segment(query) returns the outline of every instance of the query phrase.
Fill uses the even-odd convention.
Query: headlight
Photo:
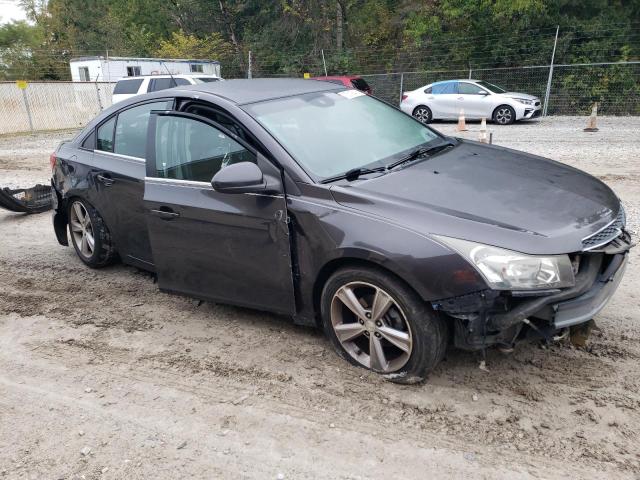
[[[567,255],[551,255],[545,256],[529,255],[500,248],[453,238],[440,236],[434,236],[440,241],[458,252],[474,266],[486,280],[491,288],[499,290],[513,290],[546,289],[573,286],[575,282],[571,261]]]
[[[532,100],[521,98],[515,98],[517,101],[526,105],[533,105],[534,103],[534,101]]]

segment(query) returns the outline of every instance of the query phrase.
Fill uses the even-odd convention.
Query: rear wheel
[[[72,242],[78,256],[84,263],[93,268],[98,268],[109,264],[114,260],[116,253],[112,243],[111,236],[104,222],[97,211],[88,203],[79,199],[75,199],[70,202],[68,212],[69,226],[69,230]]]
[[[511,107],[507,105],[501,105],[494,110],[493,117],[494,122],[501,125],[506,125],[514,123],[516,119],[516,115],[515,110]]]
[[[441,318],[408,287],[394,276],[375,269],[356,267],[339,270],[329,278],[323,290],[321,311],[325,332],[340,355],[355,365],[380,373],[399,383],[415,383],[423,380],[444,356],[447,341],[446,326]]]
[[[422,105],[415,108],[413,112],[413,116],[418,120],[423,123],[430,123],[432,120],[432,111],[427,107]]]

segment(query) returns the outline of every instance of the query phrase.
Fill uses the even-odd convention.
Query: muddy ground
[[[486,372],[479,369],[476,355],[452,350],[425,385],[398,386],[339,360],[319,331],[293,326],[287,319],[249,310],[195,301],[158,292],[153,277],[122,264],[100,270],[86,269],[71,249],[56,244],[49,214],[26,216],[0,211],[0,479],[274,478],[303,479],[434,478],[640,478],[640,247],[634,251],[624,280],[608,307],[596,318],[599,329],[586,349],[559,344],[546,348],[533,344],[520,346],[511,356],[489,351]],[[491,127],[496,143],[541,154],[584,169],[608,183],[625,202],[633,223],[640,210],[640,118],[601,118],[598,134],[582,133],[585,119],[556,118],[519,126]],[[48,181],[48,155],[58,141],[71,135],[70,131],[35,135],[0,137],[0,184]],[[476,139],[479,126],[473,123],[465,136]],[[436,128],[453,133],[453,124],[435,124]]]

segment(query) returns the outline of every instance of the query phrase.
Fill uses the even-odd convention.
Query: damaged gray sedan
[[[442,359],[448,345],[479,351],[495,345],[508,348],[532,334],[547,339],[591,320],[605,305],[621,282],[632,240],[625,228],[625,214],[619,198],[604,183],[569,166],[514,150],[447,137],[373,97],[331,83],[291,79],[235,80],[177,88],[124,100],[96,117],[73,141],[62,144],[53,155],[54,225],[59,243],[73,245],[80,259],[90,267],[102,267],[116,259],[155,273],[163,291],[285,314],[300,324],[321,326],[340,355],[354,364],[406,383],[422,380]]]

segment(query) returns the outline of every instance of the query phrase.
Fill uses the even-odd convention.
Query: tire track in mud
[[[571,448],[567,439],[546,442],[545,435],[552,428],[546,423],[530,431],[521,429],[520,422],[527,417],[508,404],[511,400],[506,398],[504,402],[492,400],[493,404],[502,408],[508,414],[504,420],[481,413],[472,418],[457,415],[456,408],[445,403],[428,406],[401,400],[392,400],[376,394],[377,381],[347,384],[341,394],[322,387],[313,388],[291,375],[243,367],[214,358],[196,358],[177,351],[165,351],[150,355],[135,355],[132,351],[115,349],[116,356],[108,356],[109,367],[105,368],[92,362],[90,369],[108,376],[117,372],[118,377],[180,390],[209,402],[248,406],[265,410],[265,414],[289,415],[308,420],[313,411],[313,422],[325,425],[337,420],[333,412],[340,411],[339,422],[340,428],[358,431],[374,432],[393,442],[410,430],[412,438],[425,444],[440,445],[447,448],[479,451],[489,445],[497,451],[511,450],[510,455],[523,451],[532,456],[556,460],[581,461],[594,466],[601,462],[613,464],[622,471],[639,472],[638,465],[628,458],[624,460],[611,454],[601,442],[579,437]],[[63,360],[65,364],[80,360],[69,348],[81,348],[87,356],[102,351],[111,353],[115,350],[109,345],[66,341],[40,346],[36,354],[51,361]],[[344,408],[351,403],[350,397],[361,398],[358,408]],[[523,404],[530,408],[542,400],[526,399]],[[590,411],[583,412],[576,408],[574,416],[588,416]],[[390,427],[402,425],[402,433]],[[624,435],[630,441],[633,436],[631,431]],[[628,456],[632,445],[629,441],[626,447]]]

